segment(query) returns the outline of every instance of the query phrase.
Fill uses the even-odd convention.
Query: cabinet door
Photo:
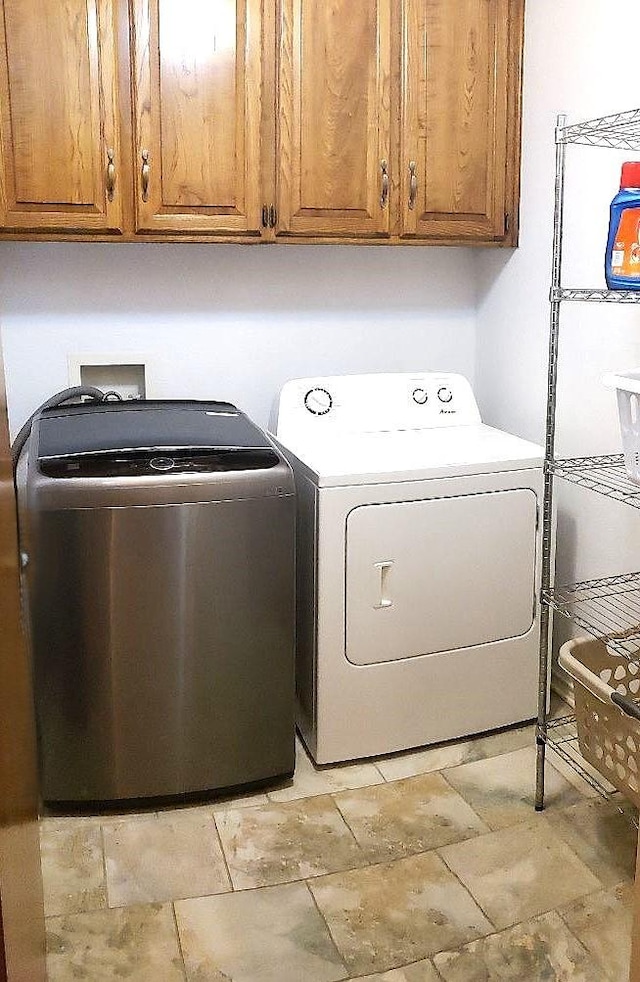
[[[278,170],[278,232],[297,235],[320,236],[372,236],[389,234],[388,194],[383,195],[384,170],[389,173],[389,150],[390,14],[391,0],[324,0],[281,0],[279,51]]]
[[[12,230],[54,231],[119,230],[122,226],[122,209],[118,183],[120,157],[116,79],[114,0],[5,0],[0,10],[0,227]]]
[[[132,0],[133,30],[133,106],[135,121],[136,231],[205,234],[228,234],[259,233],[261,223],[260,162],[262,0]]]
[[[520,30],[519,0],[402,0],[401,183],[402,235],[446,239],[495,240],[506,236],[506,216],[511,198],[507,188],[507,153],[518,154],[517,146],[508,147],[509,114],[519,111],[519,79],[509,63],[509,31]]]

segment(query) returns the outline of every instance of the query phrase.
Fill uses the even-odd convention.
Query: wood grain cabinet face
[[[387,195],[383,201],[383,171],[389,168],[391,41],[391,0],[281,0],[279,30],[277,171],[278,233],[306,236],[383,236],[389,233],[389,203]]]
[[[402,0],[401,105],[401,234],[405,236],[479,241],[501,239],[505,236],[505,214],[509,211],[512,188],[507,188],[507,154],[517,154],[517,147],[509,147],[509,112],[513,112],[514,95],[518,94],[519,78],[514,78],[510,61],[510,30],[522,29],[517,14],[521,4],[515,0]]]
[[[5,0],[0,9],[0,227],[15,230],[115,231],[122,228],[122,209],[118,186],[119,144],[114,11],[114,0]],[[109,180],[113,182],[113,193],[109,194]]]
[[[261,222],[260,168],[261,82],[262,63],[261,40],[261,0],[132,0],[132,49],[136,231],[203,234],[259,233]]]

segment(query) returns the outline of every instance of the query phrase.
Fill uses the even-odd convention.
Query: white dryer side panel
[[[359,506],[350,512],[347,521],[346,574],[346,657],[354,665],[366,665],[437,653],[523,636],[533,624],[536,547],[536,497],[532,490],[518,489],[423,500]]]

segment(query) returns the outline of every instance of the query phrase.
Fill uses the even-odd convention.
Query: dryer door
[[[532,490],[520,489],[417,501],[364,505],[351,510],[347,519],[346,578],[346,657],[354,664],[363,665],[431,654],[520,636],[530,631],[534,616],[536,497]]]

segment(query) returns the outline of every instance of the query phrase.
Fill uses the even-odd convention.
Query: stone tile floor
[[[600,798],[574,774],[547,768],[546,811],[535,814],[532,803],[535,763],[531,725],[366,763],[316,770],[299,744],[295,778],[287,785],[237,799],[147,813],[42,819],[41,834],[48,933],[49,982],[336,982],[347,979],[374,982],[624,982],[627,972],[636,835],[630,820],[636,812],[622,797],[615,804]]]

